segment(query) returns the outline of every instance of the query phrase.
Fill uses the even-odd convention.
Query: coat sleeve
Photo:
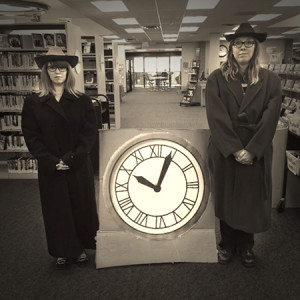
[[[232,122],[227,109],[224,103],[219,95],[219,88],[216,76],[216,72],[214,72],[208,77],[206,89],[206,109],[208,122],[211,133],[212,140],[214,144],[221,153],[226,157],[244,148],[242,144],[238,135],[234,131],[232,126]]]
[[[44,170],[52,172],[56,171],[56,165],[59,161],[59,158],[51,154],[47,149],[43,142],[42,135],[35,116],[33,107],[34,103],[32,102],[33,98],[29,97],[30,98],[25,99],[22,111],[22,130],[26,144],[30,153],[39,161],[39,165],[43,166]]]
[[[92,149],[93,146],[96,140],[97,134],[97,127],[95,111],[91,99],[87,96],[83,94],[83,99],[86,104],[86,111],[81,129],[79,134],[79,138],[73,151],[66,153],[62,158],[63,161],[72,168],[75,167],[82,157],[88,155]]]
[[[258,160],[262,158],[266,149],[272,142],[276,129],[280,113],[282,98],[282,94],[280,81],[279,77],[272,74],[270,81],[270,97],[268,100],[262,115],[261,119],[258,123],[258,128],[256,132],[245,148],[247,150],[251,153],[255,155]]]

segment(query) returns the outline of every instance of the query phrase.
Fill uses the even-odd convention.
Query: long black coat
[[[223,76],[220,69],[213,71],[207,81],[207,96],[206,104],[208,121],[211,132],[210,142],[208,148],[208,163],[211,179],[212,195],[215,201],[215,215],[233,228],[252,233],[265,231],[270,227],[271,219],[272,187],[271,169],[272,161],[272,140],[275,133],[281,106],[281,87],[279,77],[267,69],[260,69],[260,81],[256,84],[248,87],[244,96],[240,81],[230,79],[228,83]],[[244,148],[256,156],[253,165],[244,165],[235,161],[233,153]]]
[[[89,153],[96,139],[97,131],[95,114],[91,99],[84,94],[77,98],[65,91],[60,101],[56,101],[53,95],[39,97],[35,94],[25,99],[22,114],[22,129],[29,152],[38,160],[38,173],[40,194],[49,254],[55,257],[76,257],[86,248],[95,248],[95,236],[99,226],[96,207],[93,169],[90,162]],[[70,170],[62,171],[55,170],[60,158],[70,167]]]

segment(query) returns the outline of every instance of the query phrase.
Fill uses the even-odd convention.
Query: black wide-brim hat
[[[241,23],[237,30],[236,30],[234,34],[224,34],[225,39],[229,42],[239,37],[252,37],[256,39],[260,42],[264,42],[266,40],[267,34],[268,33],[263,33],[255,32],[251,25],[248,23]]]
[[[78,56],[66,55],[60,47],[59,47],[54,46],[49,48],[48,52],[44,55],[39,56],[35,57],[35,60],[39,68],[42,69],[43,65],[48,62],[57,61],[67,61],[70,65],[72,68],[76,66],[78,62]]]

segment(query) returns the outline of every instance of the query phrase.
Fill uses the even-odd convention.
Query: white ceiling
[[[179,34],[177,42],[208,41],[211,33],[220,33],[220,36],[226,32],[230,32],[234,27],[242,22],[248,22],[248,20],[258,14],[279,14],[281,15],[269,21],[264,21],[250,22],[251,24],[256,25],[255,30],[263,32],[267,32],[269,36],[280,35],[288,31],[298,29],[298,33],[294,34],[284,34],[284,38],[290,38],[300,41],[300,0],[294,2],[299,5],[295,7],[273,7],[281,0],[220,0],[214,9],[190,10],[186,10],[188,0],[123,0],[123,2],[129,10],[125,12],[102,12],[93,5],[90,0],[31,0],[49,5],[49,9],[46,13],[45,17],[53,16],[67,18],[87,18],[100,25],[106,29],[106,34],[113,34],[127,40],[131,43],[140,43],[144,42],[153,43],[162,43],[163,39],[162,34]],[[206,20],[202,23],[198,24],[182,24],[182,19],[186,16],[207,16]],[[115,18],[136,18],[138,25],[118,25],[111,20]],[[144,29],[144,33],[128,33],[123,29],[128,28],[140,28],[143,26],[159,26],[159,29]],[[190,32],[179,33],[180,26],[200,26],[196,32]],[[212,0],[199,0],[198,1],[208,2]]]

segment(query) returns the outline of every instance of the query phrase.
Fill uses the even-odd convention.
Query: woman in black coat
[[[35,58],[37,64],[41,69],[40,93],[32,95],[25,99],[22,114],[22,129],[29,152],[38,160],[38,173],[40,194],[49,254],[57,258],[56,265],[59,269],[67,266],[71,260],[75,259],[78,264],[86,263],[88,259],[84,249],[95,249],[95,236],[99,226],[96,206],[93,169],[90,161],[89,154],[96,139],[97,132],[95,112],[90,98],[86,95],[75,91],[75,80],[72,68],[78,63],[78,56],[66,56],[59,47],[51,47],[46,55]]]
[[[215,203],[215,214],[220,220],[220,228],[221,236],[220,249],[218,253],[219,263],[224,264],[230,262],[237,249],[243,264],[248,267],[253,267],[255,263],[255,257],[252,249],[254,245],[254,233],[266,231],[270,227],[271,219],[272,191],[271,180],[272,150],[272,140],[275,133],[281,106],[281,88],[279,77],[269,70],[261,68],[258,62],[259,48],[258,44],[266,39],[266,33],[256,33],[249,23],[242,23],[234,34],[227,35],[226,39],[230,42],[227,62],[210,74],[207,83],[207,116],[211,134],[210,142],[208,148],[208,162],[211,181],[212,193]]]

